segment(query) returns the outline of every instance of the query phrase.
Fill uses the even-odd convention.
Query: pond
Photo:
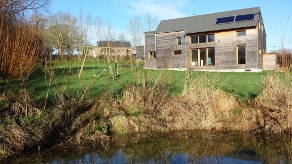
[[[292,137],[287,135],[262,136],[255,136],[250,134],[234,132],[224,133],[215,133],[200,131],[187,131],[182,132],[178,132],[158,134],[136,135],[121,135],[113,136],[109,142],[102,142],[96,145],[92,144],[76,145],[66,143],[46,149],[38,153],[33,153],[21,154],[6,160],[2,163],[46,163],[57,164],[70,163],[74,164],[91,163],[111,163],[115,164],[148,163],[174,163],[182,164],[186,163],[219,164],[223,163],[232,164],[254,164],[267,163],[292,164]]]

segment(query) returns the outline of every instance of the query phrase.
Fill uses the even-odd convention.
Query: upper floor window
[[[199,35],[199,43],[205,43],[207,41],[206,36],[207,35]]]
[[[237,31],[237,36],[246,36],[246,30],[241,30],[243,31]]]
[[[207,34],[205,35],[197,35],[191,36],[191,42],[192,44],[201,43],[211,42],[215,42],[215,34]]]
[[[215,40],[215,34],[208,34],[208,42],[214,42]]]
[[[199,36],[191,36],[191,43],[198,43],[199,42],[198,37]]]
[[[177,50],[172,53],[175,55],[181,55],[182,54],[182,50]]]
[[[182,39],[183,38],[179,37],[177,39],[177,44],[180,45],[182,44]]]

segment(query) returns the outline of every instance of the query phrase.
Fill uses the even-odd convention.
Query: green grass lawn
[[[170,71],[148,70],[141,68],[140,67],[136,73],[133,73],[129,64],[123,63],[119,63],[119,70],[120,78],[113,80],[110,77],[108,72],[101,73],[106,68],[106,64],[103,62],[86,61],[83,73],[80,79],[78,78],[78,74],[82,61],[75,61],[70,62],[66,61],[57,61],[53,67],[54,73],[54,77],[51,83],[50,87],[48,87],[50,82],[48,74],[44,73],[42,66],[38,66],[37,70],[31,74],[26,85],[27,88],[36,101],[40,103],[44,101],[48,91],[50,100],[54,101],[59,98],[57,97],[58,93],[62,92],[77,96],[81,94],[85,90],[87,91],[86,98],[93,100],[102,95],[102,93],[110,91],[115,94],[119,93],[128,86],[138,83],[140,78],[137,77],[144,71],[150,81],[155,81],[160,75],[165,81],[169,81],[171,85],[170,91],[172,95],[177,95],[183,92],[185,80],[186,72],[182,71]],[[226,73],[204,72],[193,72],[192,75],[195,78],[214,79],[216,77],[215,86],[224,90],[225,92],[234,94],[241,99],[249,99],[255,97],[261,89],[263,78],[270,73],[265,71],[258,73],[245,72],[239,73]],[[3,79],[0,83],[1,83],[0,91],[3,92],[8,89],[18,89],[22,87],[18,82],[12,82],[8,85],[4,84]],[[100,77],[96,77],[96,75],[100,74],[102,75]],[[284,76],[283,72],[278,74]]]

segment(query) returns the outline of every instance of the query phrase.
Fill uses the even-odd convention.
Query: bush
[[[288,50],[284,49],[283,49],[279,51],[277,56],[277,60],[279,65],[281,69],[285,69],[287,70],[292,69],[292,52]]]
[[[238,107],[238,104],[236,100],[233,96],[229,95],[223,91],[218,89],[206,87],[203,86],[198,83],[192,83],[190,88],[187,88],[182,96],[175,97],[170,100],[163,108],[161,112],[161,118],[166,122],[165,126],[171,129],[176,130],[191,130],[195,129],[214,130],[229,130],[232,128],[229,122],[233,120],[232,111]]]
[[[0,75],[7,79],[16,78],[20,78],[24,79],[31,73],[34,66],[37,62],[38,58],[41,53],[43,48],[42,43],[39,36],[37,28],[29,25],[17,23],[13,25],[7,22],[2,15],[0,18],[0,71]]]
[[[283,80],[279,78],[280,77],[275,75],[269,74],[265,79],[263,83],[263,89],[259,96],[255,100],[255,107],[260,110],[258,117],[259,121],[259,127],[261,127],[264,132],[272,132],[277,133],[291,130],[292,126],[292,102],[291,104],[292,96],[292,87],[290,79]]]
[[[168,88],[165,84],[161,83],[157,83],[152,86],[133,86],[124,91],[123,96],[122,103],[126,105],[128,110],[127,113],[131,115],[131,114],[139,112],[142,112],[150,114],[156,114],[161,108],[164,103],[166,103],[168,96]]]

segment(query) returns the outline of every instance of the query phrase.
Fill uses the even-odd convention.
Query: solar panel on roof
[[[235,16],[228,16],[230,17],[217,18],[217,20],[216,24],[227,23],[234,22],[234,20]]]
[[[235,22],[236,21],[243,21],[250,20],[254,20],[255,14],[247,14],[245,15],[240,15],[236,16]]]

